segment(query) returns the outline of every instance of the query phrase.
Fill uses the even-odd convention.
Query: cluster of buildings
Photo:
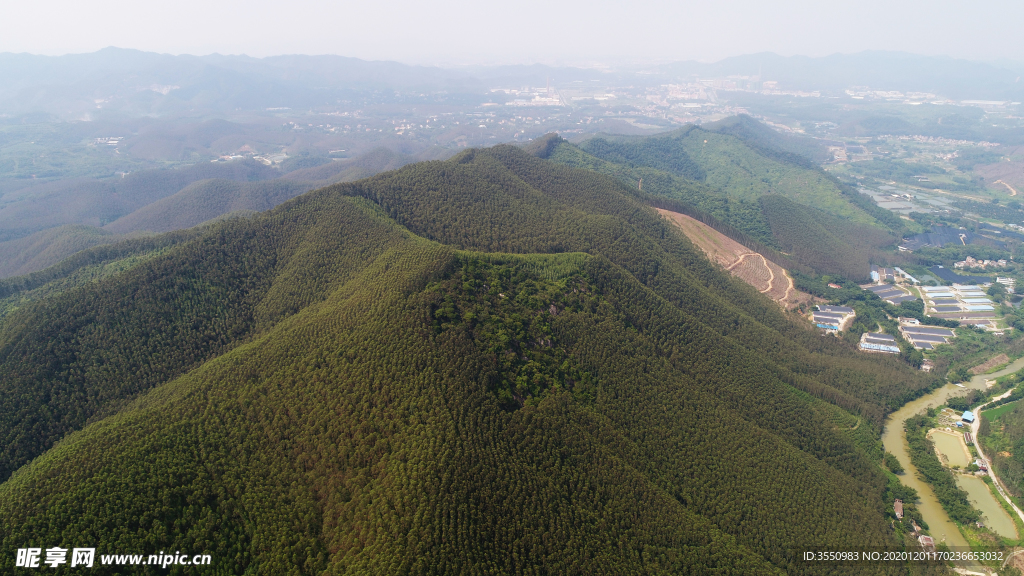
[[[911,522],[913,530],[909,536],[916,537],[922,549],[926,552],[934,553],[936,549],[933,537],[923,534],[922,529],[915,521],[911,519]],[[903,508],[901,499],[894,502],[894,510],[896,507],[895,502],[899,503],[897,518],[903,519]]]
[[[955,286],[922,287],[921,291],[924,297],[926,308],[926,313],[934,317],[958,320],[962,324],[970,324],[983,327],[993,327],[996,315],[994,302],[989,298],[982,288],[976,285],[953,285]]]
[[[786,95],[804,97],[821,97],[821,91],[782,90],[776,80],[762,80],[760,75],[730,75],[723,77],[698,79],[694,82],[683,84],[669,84],[662,87],[668,89],[670,97],[697,98],[698,93],[703,98],[715,100],[714,90],[751,92],[766,95]],[[683,94],[683,96],[673,96],[673,94]]]
[[[666,99],[677,100],[711,100],[712,96],[711,92],[705,84],[697,83],[689,83],[687,84],[670,84],[662,86],[667,90]]]
[[[962,421],[957,423],[957,427],[965,427],[973,424],[976,418],[975,414],[969,410],[963,412]],[[974,462],[981,472],[979,473],[984,473],[988,471],[988,464],[983,458],[977,458]],[[964,440],[967,446],[974,445],[974,439],[971,433],[964,431]]]
[[[859,347],[862,351],[898,354],[900,350],[897,343],[892,335],[876,332],[869,332],[862,335]]]
[[[248,145],[244,145],[235,152],[231,154],[221,155],[211,161],[212,163],[223,162],[227,162],[249,158],[268,166],[279,163],[288,158],[287,154],[283,152],[265,154],[261,155],[252,147]]]
[[[965,260],[954,263],[954,268],[978,268],[1001,267],[1006,267],[1009,263],[1004,259],[997,260],[995,261],[986,259],[982,260],[968,256]]]
[[[812,312],[812,320],[818,328],[822,328],[828,332],[837,333],[845,329],[855,316],[854,310],[848,307],[828,305],[818,305],[816,311]]]
[[[870,272],[873,283],[880,284],[892,281],[893,282],[900,280],[906,281],[912,284],[919,284],[918,280],[900,268],[896,267],[888,268],[875,265],[871,265]]]
[[[903,302],[908,301],[915,300],[916,296],[911,295],[908,291],[896,286],[887,284],[882,284],[878,285],[871,285],[864,288],[873,293],[883,300],[894,305],[898,305]]]
[[[556,90],[549,85],[545,89],[525,87],[520,89],[495,88],[490,90],[491,93],[502,93],[514,97],[504,103],[508,106],[562,106],[565,104]],[[604,96],[614,98],[614,95],[606,95]]]
[[[920,102],[921,101],[935,101],[937,97],[934,93],[890,91],[880,90],[873,90],[865,86],[855,86],[845,90],[845,94],[854,99],[866,99],[896,101]]]
[[[828,149],[832,156],[834,162],[839,163],[846,163],[849,159],[845,147],[839,146],[830,146]]]
[[[922,350],[932,350],[936,346],[948,343],[950,339],[954,338],[955,334],[953,329],[929,326],[922,326],[918,320],[913,318],[904,318],[899,318],[901,335],[917,349]]]
[[[258,161],[265,165],[271,165],[282,162],[289,157],[286,153],[280,152],[281,153],[263,155],[261,156],[253,156],[254,160]]]
[[[871,265],[870,270],[870,275],[873,282],[877,284],[883,283],[889,281],[893,281],[896,279],[895,272],[895,268],[890,268],[880,267],[876,265]]]
[[[876,154],[869,149],[861,145],[844,144],[836,146],[829,146],[828,149],[832,156],[832,162],[837,163],[854,162],[858,161],[871,160]]]

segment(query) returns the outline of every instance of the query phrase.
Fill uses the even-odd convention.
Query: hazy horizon
[[[733,56],[770,52],[785,56],[815,57],[878,50],[988,62],[1024,60],[1024,46],[1016,38],[1015,24],[1024,18],[1024,5],[1000,1],[979,2],[967,9],[950,2],[903,2],[898,5],[871,0],[854,5],[824,5],[803,0],[772,6],[746,0],[695,6],[648,0],[626,6],[609,2],[585,3],[575,0],[550,7],[532,0],[510,6],[480,7],[463,1],[423,4],[402,0],[384,7],[355,4],[328,5],[302,0],[286,7],[261,0],[245,3],[201,3],[194,0],[154,5],[105,0],[87,5],[59,0],[12,5],[0,26],[0,52],[56,55],[93,52],[110,46],[169,54],[269,56],[287,54],[334,55],[437,66],[528,64],[588,66],[659,63],[684,60],[714,62]]]
[[[259,60],[285,56],[305,56],[314,57],[327,56],[358,59],[368,62],[391,62],[405,65],[456,69],[466,67],[530,66],[535,65],[558,67],[605,69],[634,69],[678,62],[696,62],[702,64],[713,64],[734,58],[763,55],[774,55],[785,58],[804,58],[815,59],[836,56],[850,56],[869,53],[880,53],[903,54],[914,56],[945,58],[991,65],[1024,65],[1024,58],[1016,59],[1007,58],[981,59],[964,58],[945,54],[925,54],[912,51],[871,49],[815,55],[797,54],[788,54],[767,50],[730,55],[714,59],[617,57],[578,59],[500,59],[473,61],[419,61],[415,59],[378,58],[355,56],[347,54],[286,52],[256,55],[243,52],[230,53],[226,52],[169,52],[114,45],[110,45],[91,50],[49,54],[40,52],[20,51],[0,51],[0,54],[9,54],[54,57],[94,54],[109,49],[135,51],[157,55],[207,57],[214,56],[251,58]]]

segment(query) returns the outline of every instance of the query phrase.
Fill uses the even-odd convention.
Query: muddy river
[[[967,542],[942,508],[930,487],[919,479],[916,470],[910,462],[907,443],[903,431],[904,423],[907,419],[928,409],[943,404],[948,397],[964,393],[964,389],[952,384],[951,383],[907,404],[887,418],[883,431],[882,439],[885,449],[894,455],[906,471],[900,478],[904,484],[917,490],[921,499],[918,507],[937,542],[944,540],[950,546],[967,546]],[[1017,371],[1024,368],[1024,357],[1013,362],[1005,368],[993,374],[975,376],[969,383],[964,383],[967,387],[981,390],[985,389],[985,382]],[[972,493],[972,499],[978,500]]]

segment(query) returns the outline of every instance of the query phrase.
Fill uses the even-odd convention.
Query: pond
[[[940,460],[949,466],[958,466],[965,469],[971,461],[961,434],[939,431],[935,431],[931,433],[930,437],[940,455]]]
[[[978,477],[962,474],[956,474],[956,480],[958,485],[969,494],[969,499],[974,507],[983,513],[982,522],[989,528],[998,534],[1007,538],[1017,539],[1017,532],[1013,520],[1002,507],[984,480]]]
[[[899,477],[903,484],[918,491],[920,498],[918,508],[936,541],[945,540],[948,545],[967,547],[967,542],[942,508],[929,485],[919,479],[917,470],[910,462],[908,447],[904,432],[904,424],[907,419],[928,409],[944,404],[947,399],[955,395],[963,395],[965,390],[952,384],[947,385],[905,405],[886,419],[882,437],[884,448],[895,456],[906,472]],[[986,380],[993,379],[1016,372],[1024,367],[1024,357],[1013,362],[1003,369],[993,374],[975,376],[966,386],[973,389],[984,390]]]

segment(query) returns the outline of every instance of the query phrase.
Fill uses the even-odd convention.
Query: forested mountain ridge
[[[0,198],[0,278],[39,271],[89,247],[112,243],[133,235],[184,229],[236,212],[263,211],[310,190],[336,183],[356,180],[401,167],[420,158],[448,157],[448,151],[433,149],[416,156],[400,154],[383,147],[353,158],[336,161],[326,158],[297,157],[287,161],[283,168],[268,167],[250,160],[238,160],[227,163],[202,163],[184,168],[141,171],[118,178],[63,181],[25,188]],[[315,166],[301,167],[304,162]]]
[[[278,174],[277,170],[250,160],[227,163],[204,163],[172,170],[148,170],[113,178],[99,179],[84,178],[58,181],[21,189],[0,197],[0,241],[16,239],[41,230],[69,224],[81,224],[93,226],[102,226],[150,203],[170,195],[195,182],[206,179],[217,178],[248,182],[275,178]]]
[[[588,138],[579,144],[580,148],[597,157],[620,163],[626,162],[668,171],[678,176],[700,181],[732,198],[749,201],[766,194],[779,194],[799,203],[825,210],[852,222],[878,226],[876,218],[852,203],[827,176],[804,159],[762,146],[752,147],[734,134],[718,132],[689,125],[680,129],[655,136],[637,137],[609,136]]]
[[[229,180],[213,179],[193,183],[174,194],[151,203],[106,225],[105,230],[122,233],[137,231],[164,232],[188,228],[229,213],[242,210],[259,211],[267,210],[287,200],[312,189],[313,185],[303,182],[275,180],[259,182],[237,182]]]
[[[775,158],[783,162],[815,169],[822,163],[832,158],[825,142],[804,136],[785,134],[768,126],[746,114],[739,114],[700,126],[706,130],[734,136],[763,155]]]
[[[122,272],[33,300],[8,316],[0,327],[4,483],[0,485],[0,566],[27,540],[71,546],[65,534],[127,549],[208,549],[224,573],[632,573],[820,573],[828,568],[798,564],[790,553],[794,545],[881,545],[894,543],[881,496],[888,482],[878,467],[877,426],[885,409],[931,384],[930,378],[890,358],[863,357],[841,342],[819,337],[755,291],[718,270],[627,188],[607,177],[545,161],[504,145],[311,192],[258,216],[211,224]],[[901,568],[868,566],[863,572],[899,572]]]
[[[762,245],[750,248],[760,251],[763,246],[783,253],[796,264],[822,273],[837,274],[857,280],[867,275],[870,260],[881,248],[893,244],[901,236],[902,224],[890,214],[877,208],[869,199],[835,181],[803,157],[770,147],[774,142],[743,118],[719,127],[722,132],[689,127],[667,134],[643,137],[590,138],[576,146],[552,134],[527,146],[533,154],[563,164],[607,174],[652,197],[647,203],[657,203],[660,198],[682,202],[694,216],[707,216],[729,228],[723,231],[738,240],[737,232]],[[679,205],[658,207],[679,211]],[[751,139],[748,144],[735,133]]]
[[[95,246],[117,242],[126,237],[97,227],[79,224],[69,224],[44,230],[19,238],[0,243],[0,249],[7,257],[0,260],[0,278],[4,278],[28,274],[48,268],[66,258],[70,255]]]

